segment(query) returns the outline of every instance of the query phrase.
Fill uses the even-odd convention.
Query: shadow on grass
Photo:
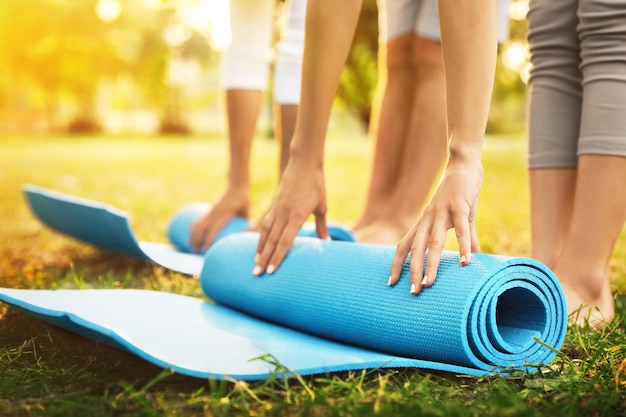
[[[83,393],[98,395],[108,391],[119,391],[121,382],[132,385],[144,385],[163,372],[162,368],[151,364],[131,354],[48,324],[15,309],[0,307],[1,318],[0,323],[0,372],[3,376],[0,388],[0,397],[20,400],[45,397],[51,393],[57,395]],[[176,374],[167,377],[167,386],[191,391],[205,385],[207,381]]]

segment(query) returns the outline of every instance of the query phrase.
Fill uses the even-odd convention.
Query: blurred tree
[[[146,11],[139,2],[122,15],[120,25],[126,28],[132,28],[141,34],[131,66],[133,76],[138,82],[148,102],[155,106],[160,113],[159,133],[190,134],[190,129],[183,117],[181,84],[184,80],[184,62],[193,61],[204,65],[214,63],[216,54],[211,51],[207,39],[182,21],[179,14],[178,2],[163,0],[161,6],[150,12],[150,17],[146,19]],[[138,26],[137,19],[140,15],[145,18]]]
[[[76,131],[91,131],[98,130],[99,126],[95,116],[95,95],[97,82],[100,76],[113,74],[121,69],[122,62],[117,56],[106,36],[107,26],[95,15],[96,0],[3,0],[2,5],[2,22],[0,22],[0,45],[6,56],[3,69],[24,82],[30,82],[43,92],[44,100],[43,109],[48,117],[48,124],[54,127],[53,115],[60,94],[68,94],[76,101],[79,112],[75,114],[69,128]]]
[[[205,68],[216,65],[218,54],[210,49],[207,32],[211,32],[210,20],[214,1],[179,0],[0,0],[0,124],[8,119],[30,126],[35,123],[29,119],[44,120],[48,129],[57,130],[63,127],[76,131],[91,131],[99,129],[98,110],[99,87],[105,79],[114,82],[122,76],[132,81],[133,88],[126,105],[155,111],[160,114],[160,132],[189,132],[184,113],[189,68],[200,65]],[[523,13],[528,0],[513,0],[512,5],[518,14],[511,24],[511,41],[502,46],[494,88],[493,102],[488,128],[489,132],[505,132],[518,131],[524,127],[526,87],[522,77],[525,67],[524,54],[526,30]],[[361,15],[353,43],[338,90],[338,101],[360,121],[367,130],[377,75],[378,25],[376,0],[364,0]],[[195,8],[204,5],[202,12]],[[72,111],[68,114],[68,102]]]
[[[525,19],[525,7],[527,7],[527,0],[516,0],[512,2],[513,11],[517,7],[522,8],[512,15],[510,25],[509,40],[500,46],[496,70],[492,102],[487,129],[488,133],[518,133],[524,131],[526,118],[527,74],[529,64],[526,38],[527,30],[527,23]]]
[[[32,90],[39,91],[39,101],[25,104],[24,108],[35,107],[44,114],[50,129],[58,129],[58,101],[68,96],[76,109],[65,127],[74,133],[100,130],[96,109],[96,100],[99,83],[105,78],[113,79],[121,74],[131,74],[145,95],[146,101],[153,103],[162,111],[162,126],[187,132],[182,120],[178,96],[168,81],[171,59],[179,56],[206,63],[211,56],[207,41],[199,35],[176,20],[177,11],[175,2],[157,1],[154,7],[147,7],[143,0],[31,0],[1,0],[0,5],[0,55],[0,107],[15,107],[20,100],[14,99],[32,95]],[[167,36],[167,30],[173,27],[183,31],[186,36],[172,42]]]

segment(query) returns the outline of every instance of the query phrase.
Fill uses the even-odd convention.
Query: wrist
[[[324,153],[323,148],[320,150],[313,147],[308,146],[299,146],[295,145],[290,148],[289,159],[289,164],[296,164],[299,166],[306,166],[312,168],[323,168],[324,162]]]
[[[449,148],[449,163],[457,163],[478,164],[482,165],[482,138],[469,143],[468,141],[460,143],[457,141],[451,140]]]
[[[446,170],[451,173],[454,172],[464,172],[464,175],[471,175],[472,172],[481,178],[483,177],[484,173],[482,162],[482,148],[480,147],[464,146],[460,148],[451,146],[448,160]]]
[[[227,193],[240,196],[249,196],[249,182],[246,180],[234,180],[230,179],[227,188]]]

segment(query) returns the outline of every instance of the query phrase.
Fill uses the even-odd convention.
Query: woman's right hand
[[[239,188],[229,187],[216,204],[212,208],[209,212],[194,222],[191,228],[190,244],[194,251],[198,253],[204,253],[209,249],[218,234],[226,224],[233,218],[238,216],[247,218],[249,213],[250,198],[248,188],[244,187]]]

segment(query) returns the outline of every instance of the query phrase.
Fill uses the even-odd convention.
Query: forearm
[[[338,87],[340,76],[350,48],[360,10],[361,0],[309,0],[307,10],[300,105],[298,109],[295,131],[290,148],[290,156],[280,181],[277,194],[270,209],[261,222],[259,228],[259,241],[255,257],[254,275],[261,275],[266,271],[271,274],[280,266],[299,230],[310,214],[314,214],[317,236],[322,239],[329,238],[326,220],[326,195],[323,171],[325,137],[333,101]]]
[[[290,152],[290,157],[297,158],[303,157],[308,160],[321,163],[323,159],[325,137],[333,101],[335,97],[341,74],[351,45],[361,6],[361,0],[308,0],[303,64],[301,100],[298,112],[295,132]]]
[[[496,23],[496,0],[439,0],[439,9],[441,24],[441,32],[446,84],[446,102],[449,148],[451,161],[459,160],[480,161],[482,146],[492,94],[497,48]]]

